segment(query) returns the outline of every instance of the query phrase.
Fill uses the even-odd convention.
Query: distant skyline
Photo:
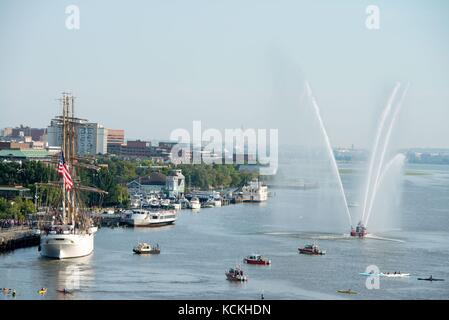
[[[125,129],[126,139],[167,140],[172,130],[178,128],[192,129],[192,121],[201,120],[205,128],[279,128],[280,145],[294,145],[297,124],[302,114],[299,99],[305,80],[309,81],[319,102],[323,118],[333,146],[369,148],[372,143],[378,119],[396,81],[411,84],[394,133],[396,147],[449,147],[449,5],[446,0],[418,1],[340,1],[255,1],[208,1],[204,0],[172,1],[50,1],[0,0],[0,127],[26,125],[45,128],[59,111],[58,99],[64,90],[76,95],[76,115],[103,124],[106,128]],[[68,30],[65,25],[67,5],[77,5],[80,10],[80,30]],[[365,25],[367,5],[377,5],[380,10],[380,30],[368,30]]]

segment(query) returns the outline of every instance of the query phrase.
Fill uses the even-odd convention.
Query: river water
[[[193,212],[189,210],[180,211],[176,225],[158,228],[101,228],[96,235],[94,253],[88,257],[63,261],[49,260],[40,257],[36,247],[21,249],[0,256],[0,287],[16,288],[16,297],[0,294],[0,299],[238,299],[259,299],[262,293],[266,299],[449,299],[449,166],[408,165],[407,169],[421,173],[404,176],[402,189],[401,228],[375,235],[392,240],[350,239],[339,233],[318,233],[303,217],[310,213],[309,200],[318,190],[275,189],[268,202],[261,204],[239,204]],[[381,278],[378,289],[367,289],[364,276],[358,275],[370,265],[376,265],[382,271],[398,271],[412,273],[409,278]],[[139,241],[159,243],[162,250],[161,255],[141,256],[132,253],[132,247]],[[240,263],[250,279],[247,283],[233,283],[226,281],[224,271]],[[273,261],[270,267],[242,265],[242,258],[254,252],[264,254]],[[306,256],[298,254],[297,247],[316,240],[327,253],[323,256]],[[358,178],[347,173],[343,178],[348,194],[357,184],[350,182]],[[418,277],[430,276],[447,279],[441,282],[417,281]],[[77,287],[72,294],[62,294],[56,290],[65,287]],[[356,295],[339,294],[336,290],[347,289],[358,291]],[[41,296],[37,292],[40,287],[48,288],[47,295]]]

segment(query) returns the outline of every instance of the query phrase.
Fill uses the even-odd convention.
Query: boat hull
[[[300,249],[302,248],[298,249],[300,254],[313,255],[325,255],[325,251],[320,251],[316,252],[304,249]]]
[[[162,226],[174,224],[174,223],[176,220],[177,219],[172,219],[170,220],[164,221],[152,222],[136,220],[130,220],[128,224],[134,227],[160,227]]]
[[[94,246],[94,233],[87,234],[53,234],[41,235],[40,250],[41,256],[54,259],[65,259],[81,257],[89,255],[93,252]]]
[[[129,225],[135,227],[158,227],[166,225],[174,224],[177,219],[176,211],[173,210],[163,215],[159,213],[148,212],[140,213],[136,213],[129,216],[125,221]]]
[[[270,265],[271,263],[271,261],[269,260],[258,260],[244,259],[244,262],[248,264],[257,265]]]

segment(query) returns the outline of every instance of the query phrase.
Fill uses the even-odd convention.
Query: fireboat
[[[350,236],[355,237],[364,238],[368,233],[366,228],[361,221],[357,224],[357,225],[355,229],[352,227],[351,228]]]

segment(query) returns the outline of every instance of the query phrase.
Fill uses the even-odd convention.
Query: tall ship
[[[77,126],[84,121],[74,117],[74,98],[71,94],[63,93],[62,101],[63,113],[53,120],[61,130],[61,151],[56,159],[50,163],[56,162],[56,168],[60,181],[51,181],[39,184],[40,188],[56,190],[51,193],[57,195],[56,205],[48,206],[47,222],[39,225],[41,237],[39,249],[41,255],[48,258],[63,259],[81,257],[89,255],[94,251],[94,238],[97,230],[85,208],[82,199],[82,192],[94,192],[102,194],[108,194],[104,191],[96,188],[81,185],[78,175],[78,167],[98,170],[99,168],[91,164],[83,163],[83,159],[77,156]]]

